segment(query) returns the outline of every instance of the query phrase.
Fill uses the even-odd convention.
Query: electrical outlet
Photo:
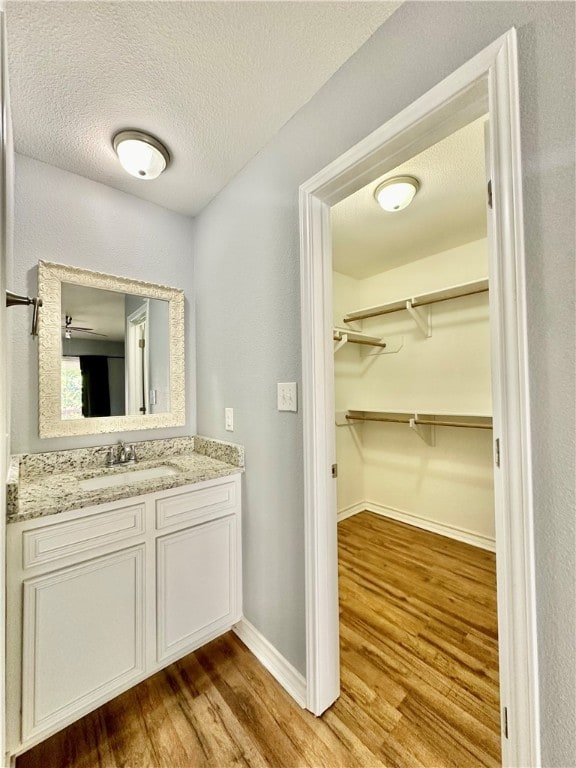
[[[225,431],[234,431],[234,419],[233,408],[225,408]]]
[[[277,407],[279,411],[290,411],[297,412],[297,385],[294,381],[287,383],[278,383],[277,388]]]

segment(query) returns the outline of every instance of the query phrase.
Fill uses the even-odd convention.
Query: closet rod
[[[492,429],[492,424],[486,424],[467,422],[457,422],[442,420],[423,419],[417,418],[416,419],[395,417],[356,415],[351,415],[347,414],[346,419],[353,421],[376,421],[380,422],[410,424],[412,422],[417,425],[441,426],[463,428]]]
[[[6,289],[6,307],[33,305],[33,310],[31,332],[31,336],[38,336],[39,315],[39,311],[43,304],[42,300],[38,297],[33,298],[26,296],[17,294]]]
[[[432,420],[416,419],[414,423],[416,424],[438,426],[485,429],[492,429],[492,424],[484,424],[468,422],[456,422]]]
[[[489,292],[489,288],[482,288],[464,292],[451,296],[432,298],[422,301],[413,301],[413,307],[424,306],[450,300],[463,297],[474,295],[485,292]]]
[[[347,341],[350,343],[354,343],[363,345],[379,347],[386,348],[386,343],[378,341],[373,341],[362,339],[355,339],[348,336]],[[333,336],[333,341],[342,341],[342,334],[338,334],[334,333]]]

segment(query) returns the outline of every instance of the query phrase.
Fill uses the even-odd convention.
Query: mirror
[[[167,301],[67,283],[61,283],[61,418],[66,419],[148,414],[169,412],[169,322]]]
[[[42,261],[39,265],[39,294],[44,299],[39,328],[39,437],[51,437],[179,426],[185,424],[184,349],[184,296],[182,290]]]

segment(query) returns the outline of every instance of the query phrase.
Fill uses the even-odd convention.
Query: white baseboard
[[[306,680],[279,652],[249,621],[243,619],[233,627],[233,631],[287,692],[303,709],[306,705]]]
[[[453,539],[493,552],[497,551],[495,539],[472,531],[455,526],[426,519],[417,515],[370,501],[366,501],[362,507],[365,510],[392,519]]]
[[[358,513],[366,510],[366,505],[364,501],[351,505],[340,510],[337,515],[337,521],[339,522],[348,518]]]

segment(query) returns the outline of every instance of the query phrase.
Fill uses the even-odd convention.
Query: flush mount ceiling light
[[[374,196],[378,203],[385,211],[392,212],[396,212],[404,209],[410,204],[418,191],[420,186],[419,182],[416,178],[408,176],[398,176],[386,180],[375,189]]]
[[[113,147],[123,168],[130,174],[138,178],[150,180],[158,177],[165,169],[170,161],[170,155],[165,146],[157,139],[149,134],[135,130],[125,130],[116,134],[113,138]]]

